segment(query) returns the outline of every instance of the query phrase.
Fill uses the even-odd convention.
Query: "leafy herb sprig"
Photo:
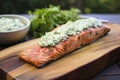
[[[69,21],[74,21],[78,19],[79,19],[78,13],[79,15],[80,10],[76,8],[72,8],[69,10],[62,10],[61,11],[60,6],[51,6],[51,4],[49,8],[37,9],[34,11],[29,11],[29,14],[34,16],[33,17],[31,20],[31,28],[29,34],[32,38],[34,38],[39,37],[45,34],[45,32],[48,32],[52,30],[56,27],[60,25],[64,24]]]

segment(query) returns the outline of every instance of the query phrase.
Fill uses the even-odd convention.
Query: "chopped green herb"
[[[77,20],[73,22],[72,21],[68,22],[61,27],[56,30],[51,32],[47,32],[44,36],[41,37],[38,43],[41,44],[39,45],[44,47],[45,46],[54,46],[60,42],[66,40],[69,36],[74,35],[78,34],[76,33],[80,33],[80,32],[85,30],[94,26],[94,28],[100,27],[102,24],[102,22],[94,18],[91,18],[87,19],[83,19]],[[99,32],[96,32],[96,36],[98,33]]]

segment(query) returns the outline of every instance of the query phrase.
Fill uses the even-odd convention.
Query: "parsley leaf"
[[[52,6],[51,4],[49,8],[37,9],[34,11],[29,11],[29,14],[34,16],[33,17],[31,20],[31,28],[29,32],[29,34],[32,38],[36,38],[41,36],[45,34],[45,32],[48,32],[52,30],[56,27],[60,25],[64,24],[69,21],[74,21],[80,18],[78,15],[80,11],[80,10],[76,8],[72,8],[69,10],[62,10],[61,11],[60,6]]]

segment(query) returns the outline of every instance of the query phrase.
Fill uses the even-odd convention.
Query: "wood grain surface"
[[[107,35],[93,43],[86,46],[71,53],[67,55],[66,55],[59,59],[49,64],[42,68],[37,68],[32,65],[25,62],[19,59],[18,54],[21,51],[28,48],[30,46],[36,41],[39,39],[37,39],[33,40],[22,43],[16,45],[5,49],[0,51],[0,80],[52,80],[86,80],[90,78],[92,76],[99,72],[103,69],[116,61],[120,60],[120,51],[119,53],[120,45],[120,25],[110,23],[106,25],[109,25],[111,29],[111,30]]]

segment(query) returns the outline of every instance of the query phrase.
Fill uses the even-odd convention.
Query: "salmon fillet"
[[[40,67],[46,64],[51,61],[55,60],[66,54],[70,53],[72,51],[77,49],[81,46],[83,46],[92,42],[95,41],[100,38],[106,34],[110,31],[109,27],[106,25],[102,24],[102,26],[101,27],[93,28],[89,28],[75,35],[71,36],[68,37],[68,39],[59,43],[54,46],[41,47],[38,43],[38,42],[28,49],[24,51],[22,51],[19,55],[19,56],[21,59],[34,65],[37,67]]]

